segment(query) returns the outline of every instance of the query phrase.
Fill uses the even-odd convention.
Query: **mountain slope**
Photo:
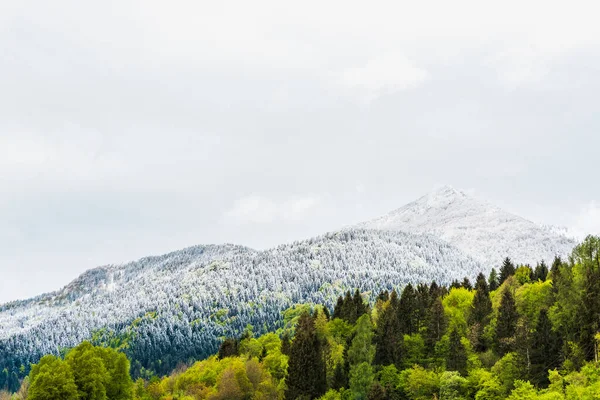
[[[443,285],[466,276],[472,277],[482,268],[478,262],[447,243],[432,236],[388,231],[347,230],[258,252],[238,246],[198,246],[158,257],[146,258],[126,265],[101,267],[87,272],[62,290],[25,301],[11,303],[0,307],[0,370],[6,367],[12,370],[36,361],[44,353],[56,353],[59,348],[69,347],[96,334],[96,339],[107,342],[127,337],[126,353],[134,360],[133,371],[139,374],[147,367],[164,374],[177,366],[178,362],[204,357],[215,352],[222,336],[238,334],[250,323],[260,332],[280,326],[282,311],[299,302],[312,302],[332,305],[336,298],[346,290],[358,287],[364,292],[376,292],[409,283],[437,281]]]
[[[506,256],[511,257],[514,261],[533,265],[542,260],[550,263],[556,255],[566,256],[576,244],[575,240],[560,233],[556,228],[538,225],[530,221],[502,210],[483,201],[479,200],[449,186],[445,186],[384,216],[357,225],[358,228],[408,232],[415,233],[429,233],[449,242],[480,261],[490,268],[499,265]]]

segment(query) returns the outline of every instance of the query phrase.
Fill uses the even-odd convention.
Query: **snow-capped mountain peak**
[[[505,211],[495,206],[450,186],[444,186],[414,201],[381,217],[358,224],[359,228],[426,233],[436,235],[490,266],[498,266],[507,255],[518,262],[527,263],[534,265],[542,259],[549,262],[557,255],[564,255],[569,253],[575,245],[575,241],[557,230],[542,226],[526,219]]]

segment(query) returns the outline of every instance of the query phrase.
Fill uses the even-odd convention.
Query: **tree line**
[[[600,391],[599,343],[600,339],[600,238],[590,236],[575,248],[567,261],[556,258],[550,266],[541,262],[538,266],[517,265],[507,258],[500,269],[485,276],[480,273],[473,282],[465,278],[446,287],[435,283],[407,285],[401,290],[382,291],[372,298],[356,289],[340,297],[330,311],[325,305],[300,304],[287,310],[277,331],[257,336],[249,326],[241,337],[224,338],[217,354],[189,367],[181,366],[168,376],[139,379],[134,383],[123,378],[118,398],[108,382],[128,369],[128,363],[121,364],[116,375],[115,361],[90,344],[85,344],[63,357],[46,356],[32,368],[22,392],[32,399],[132,399],[149,400],[172,399],[323,399],[327,400],[358,399],[439,399],[567,399],[598,398]],[[52,397],[36,397],[41,388],[53,388]]]

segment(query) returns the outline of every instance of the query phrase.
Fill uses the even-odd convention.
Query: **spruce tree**
[[[536,267],[533,277],[533,281],[545,281],[547,277],[549,271],[548,268],[543,260]]]
[[[411,335],[417,332],[417,300],[415,290],[410,282],[404,289],[400,298],[399,311],[400,330],[402,334]]]
[[[594,360],[597,361],[598,353],[597,343],[595,336],[600,330],[600,270],[588,265],[585,271],[585,279],[583,284],[584,288],[580,319],[580,346],[584,353],[584,357],[588,361]]]
[[[492,311],[492,303],[490,298],[488,285],[484,275],[480,273],[477,278],[475,289],[476,291],[469,316],[469,324],[474,331],[476,340],[475,347],[477,351],[482,352],[486,350],[488,345],[485,341],[483,335],[485,327],[489,322]]]
[[[331,384],[331,388],[335,390],[339,390],[343,388],[348,388],[348,380],[343,363],[340,362],[336,364],[333,375]]]
[[[428,325],[425,337],[425,343],[430,352],[432,354],[436,343],[442,338],[446,331],[448,325],[441,297],[437,297],[433,302],[429,310]]]
[[[501,356],[513,350],[514,346],[516,329],[518,319],[518,315],[514,298],[510,290],[508,288],[503,291],[500,306],[499,306],[497,322],[495,333],[495,348],[497,353]]]
[[[545,309],[541,309],[535,331],[532,333],[530,363],[531,361],[530,376],[530,381],[537,386],[543,388],[547,387],[549,383],[548,375],[548,371],[560,367],[562,359],[560,354],[562,345],[560,336],[553,330],[551,322]]]
[[[282,336],[281,341],[281,353],[289,356],[291,348],[291,341],[290,334],[286,331],[285,331]]]
[[[465,277],[461,285],[464,288],[468,290],[472,290],[473,289],[472,285],[470,281],[467,277]]]
[[[361,294],[358,289],[356,289],[352,301],[352,309],[353,307],[352,318],[347,321],[354,325],[358,319],[364,314],[368,313],[368,306],[364,302]]]
[[[372,385],[368,394],[367,399],[368,400],[387,400],[387,397],[384,389],[378,381],[375,381]]]
[[[401,354],[402,336],[400,331],[399,312],[399,299],[395,289],[391,294],[388,303],[384,307],[378,319],[376,333],[374,340],[376,345],[375,359],[374,364],[384,366],[392,364],[396,365],[400,365],[401,361]]]
[[[499,284],[501,284],[509,277],[514,275],[516,270],[514,265],[508,256],[504,261],[500,271]]]
[[[326,378],[324,373],[325,367],[323,356],[321,349],[321,343],[317,335],[313,319],[307,312],[300,316],[296,330],[295,336],[291,344],[290,353],[288,363],[288,375],[286,379],[286,398],[293,399],[300,397],[312,399],[317,398],[324,394],[326,389]]]
[[[449,341],[449,350],[448,355],[446,361],[446,369],[450,371],[456,371],[461,374],[466,375],[467,366],[467,362],[468,358],[466,349],[461,340],[461,337],[456,328],[453,328],[450,334]]]
[[[218,358],[221,359],[228,357],[239,356],[238,345],[238,341],[230,338],[226,338],[221,345],[218,352]]]
[[[342,319],[343,318],[342,313],[343,313],[344,299],[342,296],[339,296],[337,300],[337,302],[334,308],[333,319],[338,318]]]
[[[490,273],[488,281],[489,285],[489,291],[495,291],[499,286],[499,278],[497,272],[495,268],[492,268],[491,272]]]

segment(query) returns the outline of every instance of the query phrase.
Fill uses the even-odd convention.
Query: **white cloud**
[[[355,90],[366,96],[367,101],[371,101],[383,94],[406,89],[419,86],[429,78],[428,72],[422,69],[417,67],[401,54],[389,53],[385,55],[371,60],[361,67],[349,68],[342,72],[341,84],[345,87]]]
[[[591,234],[600,234],[600,204],[594,201],[593,201],[583,207],[575,219],[572,228],[574,234],[581,238]]]
[[[321,201],[318,197],[310,195],[289,198],[281,201],[277,201],[264,196],[256,195],[250,195],[237,200],[231,209],[226,212],[224,216],[226,221],[241,224],[267,224],[277,222],[293,222],[298,221],[307,215],[317,207],[318,207]]]

